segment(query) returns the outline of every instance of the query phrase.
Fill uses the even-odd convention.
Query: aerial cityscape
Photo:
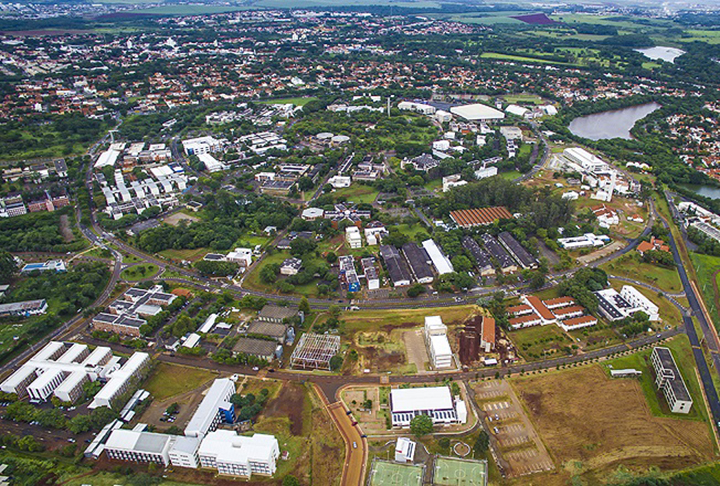
[[[709,1],[544,2],[472,0],[100,0],[24,0],[0,5],[0,485],[520,486],[720,486],[720,3]]]

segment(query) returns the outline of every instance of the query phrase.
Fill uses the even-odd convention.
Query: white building
[[[211,386],[186,427],[184,431],[185,436],[192,437],[203,437],[209,432],[215,430],[220,422],[225,421],[232,422],[234,418],[234,406],[229,401],[232,396],[236,392],[235,383],[228,378],[215,380]],[[233,419],[228,420],[232,415]]]
[[[183,148],[187,156],[188,155],[196,155],[212,153],[220,151],[222,148],[222,142],[211,136],[206,136],[182,141]]]
[[[362,239],[360,231],[356,226],[347,226],[346,229],[346,241],[351,249],[357,249],[362,247]]]
[[[648,315],[651,321],[655,321],[659,320],[659,307],[656,305],[641,293],[636,288],[629,285],[624,285],[621,290],[620,295],[622,297],[635,308],[640,310]]]
[[[422,245],[430,258],[437,271],[441,275],[454,272],[453,266],[448,257],[444,255],[444,254],[432,239],[429,239],[422,242]]]
[[[169,450],[168,454],[170,462],[174,467],[198,468],[200,463],[199,460],[198,451],[202,438],[194,437],[178,436]]]
[[[330,184],[333,188],[338,189],[350,187],[351,183],[351,176],[343,176],[337,175],[328,179],[328,184]]]
[[[203,163],[205,167],[208,172],[216,172],[221,171],[226,169],[226,166],[210,154],[211,153],[202,152],[197,154],[198,159]]]
[[[104,448],[109,458],[119,460],[142,463],[154,463],[166,466],[170,464],[169,452],[171,447],[176,439],[176,436],[165,434],[154,433],[135,430],[119,429],[111,431]]]
[[[406,101],[403,101],[398,104],[398,109],[406,111],[414,111],[426,115],[432,115],[436,113],[436,108],[430,105],[425,104]]]
[[[401,463],[414,463],[414,456],[416,448],[416,443],[412,441],[408,438],[403,437],[399,437],[397,440],[395,450],[395,461]]]
[[[242,267],[249,267],[252,263],[252,256],[253,250],[249,248],[235,248],[235,251],[229,252],[225,259],[230,262],[234,262],[238,263]]]
[[[198,452],[201,467],[216,469],[220,475],[227,475],[248,478],[253,474],[270,476],[276,472],[276,462],[279,456],[279,447],[277,439],[271,435],[257,433],[251,437],[237,435],[234,431],[218,430],[208,434],[202,440]]]
[[[95,396],[88,408],[92,409],[104,406],[112,408],[112,402],[120,395],[125,392],[134,381],[139,378],[140,374],[150,363],[150,358],[148,353],[135,352],[122,367],[108,374],[109,380],[105,385]]]
[[[467,181],[461,180],[462,174],[455,174],[453,175],[443,177],[442,182],[443,192],[448,192],[451,188],[462,186],[467,184]]]
[[[651,355],[651,359],[656,376],[655,384],[663,393],[672,412],[687,414],[690,412],[693,402],[682,376],[677,366],[670,349],[663,347],[655,347]]]
[[[475,171],[475,178],[478,180],[498,175],[498,169],[494,165],[489,167],[484,167]]]
[[[503,112],[484,104],[476,103],[478,104],[472,104],[455,107],[450,108],[451,113],[469,121],[486,121],[503,119],[505,116]]]
[[[437,110],[434,115],[434,119],[440,123],[446,123],[451,121],[452,119],[452,114],[449,112],[442,110]]]
[[[418,415],[427,415],[431,417],[435,425],[446,425],[467,422],[467,409],[464,402],[458,398],[453,398],[449,387],[445,386],[435,387],[399,389],[393,389],[390,393],[390,404],[393,427],[408,427],[412,419]]]
[[[453,354],[447,336],[447,327],[443,324],[440,316],[427,316],[425,319],[424,332],[426,344],[434,369],[451,368],[453,364]]]

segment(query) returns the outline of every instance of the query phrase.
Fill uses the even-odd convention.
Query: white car
[[[256,366],[251,369],[254,371],[259,371],[259,367]]]

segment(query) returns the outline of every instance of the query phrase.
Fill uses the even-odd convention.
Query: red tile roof
[[[512,219],[513,217],[506,207],[501,206],[499,207],[494,207],[473,209],[465,210],[451,211],[450,216],[460,227],[469,227],[490,224],[497,220],[504,219]]]
[[[535,310],[543,319],[552,321],[556,319],[555,315],[546,307],[538,297],[532,295],[526,296],[528,304],[534,308]]]

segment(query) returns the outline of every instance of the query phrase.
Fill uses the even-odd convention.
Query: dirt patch
[[[263,416],[270,418],[275,417],[287,417],[290,422],[290,431],[292,435],[301,436],[303,431],[303,420],[302,413],[304,400],[305,396],[303,387],[298,384],[289,382],[282,387],[277,397],[268,404],[263,412]]]
[[[71,242],[75,239],[71,228],[68,215],[60,215],[60,221],[59,230],[65,242]]]
[[[169,215],[163,219],[164,222],[173,226],[178,226],[181,221],[185,221],[192,222],[200,221],[200,218],[193,216],[180,212]]]
[[[576,474],[595,474],[599,471],[615,469],[620,464],[629,468],[641,469],[651,464],[666,470],[681,468],[711,460],[713,455],[712,441],[707,423],[700,421],[655,417],[651,414],[638,381],[628,379],[609,379],[598,365],[591,367],[516,379],[514,384],[526,406],[535,425],[552,455],[568,469],[579,463],[581,468]]]

